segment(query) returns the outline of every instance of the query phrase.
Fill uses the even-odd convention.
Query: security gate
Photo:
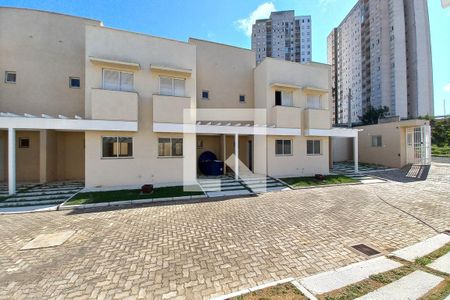
[[[431,164],[431,128],[428,124],[423,126],[417,127],[406,128],[406,146],[407,164],[414,164],[427,165]]]

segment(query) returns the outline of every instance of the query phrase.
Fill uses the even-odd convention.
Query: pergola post
[[[359,172],[358,163],[358,134],[356,134],[356,135],[353,139],[353,143],[354,161],[354,172],[357,173]]]
[[[16,192],[16,144],[15,129],[13,128],[8,128],[8,194],[13,196]]]
[[[238,156],[239,150],[239,136],[236,132],[235,137],[235,147],[234,151],[235,155],[235,164],[234,162],[235,168],[235,180],[238,180],[239,176],[239,160]]]
[[[225,176],[226,172],[226,167],[225,162],[227,158],[226,157],[226,136],[224,133],[222,136],[222,147],[223,145],[222,154],[224,164],[223,169],[223,173]]]

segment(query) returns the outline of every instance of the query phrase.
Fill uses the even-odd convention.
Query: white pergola
[[[80,131],[138,131],[138,126],[137,122],[121,121],[91,120],[86,120],[77,115],[72,119],[60,114],[56,117],[44,114],[37,116],[26,113],[22,115],[6,112],[0,112],[0,128],[7,129],[8,131],[8,194],[12,195],[16,193],[16,130],[44,130],[48,129],[55,130]]]
[[[358,161],[358,132],[363,130],[359,129],[343,128],[336,127],[331,129],[313,129],[305,130],[305,136],[321,136],[336,137],[349,138],[353,138],[353,145],[354,165],[354,172],[357,173],[359,172]]]

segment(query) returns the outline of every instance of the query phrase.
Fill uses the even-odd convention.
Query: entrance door
[[[431,131],[430,126],[422,126],[420,127],[414,127],[406,129],[406,146],[407,164],[417,164],[426,165],[431,163]]]

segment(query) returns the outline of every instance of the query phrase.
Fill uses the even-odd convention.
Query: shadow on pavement
[[[407,165],[401,169],[381,172],[374,173],[372,174],[376,176],[385,179],[398,182],[407,183],[411,182],[424,181],[427,179],[430,169],[431,165]]]

